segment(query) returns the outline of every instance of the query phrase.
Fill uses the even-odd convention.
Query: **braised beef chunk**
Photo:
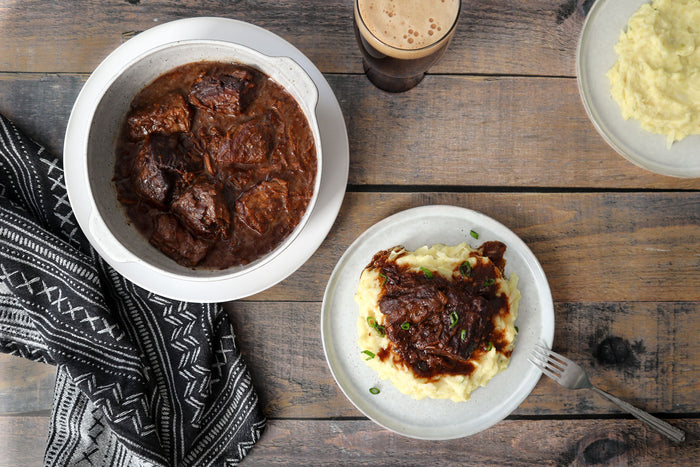
[[[285,181],[277,179],[263,182],[250,189],[239,198],[236,203],[236,209],[239,217],[243,223],[261,235],[268,231],[277,218],[287,215],[288,184]]]
[[[176,199],[172,202],[171,209],[172,213],[194,234],[205,238],[225,238],[229,236],[230,222],[230,215],[224,195],[221,187],[202,178],[191,185]]]
[[[151,102],[145,106],[137,109],[131,113],[127,119],[128,131],[129,137],[134,140],[141,139],[152,133],[166,133],[187,132],[190,128],[192,118],[192,114],[189,105],[181,94],[177,93],[169,93],[161,99]]]
[[[179,263],[189,267],[194,267],[200,263],[205,257],[211,245],[203,240],[195,238],[190,232],[181,225],[175,217],[169,214],[161,214],[154,218],[154,230],[150,238],[151,243],[170,257]]]
[[[255,87],[255,77],[250,71],[241,68],[228,73],[221,73],[201,77],[193,83],[188,96],[190,102],[194,105],[212,112],[228,115],[237,115],[243,112],[254,97]]]
[[[148,136],[144,141],[133,163],[131,172],[132,186],[135,193],[143,200],[159,208],[164,208],[169,201],[174,183],[174,172],[177,161],[174,155],[177,151],[177,139],[158,136],[152,137]]]
[[[368,267],[378,269],[386,277],[379,300],[379,308],[385,318],[385,330],[394,352],[420,377],[429,377],[439,374],[467,374],[474,369],[469,360],[475,351],[486,346],[494,329],[493,318],[502,310],[508,310],[507,297],[497,295],[495,286],[484,287],[484,283],[491,283],[490,279],[501,278],[501,274],[490,261],[478,261],[467,278],[459,272],[459,266],[450,280],[437,273],[428,275],[423,271],[416,271],[389,259],[389,250],[377,253]],[[501,250],[499,245],[487,245],[486,250],[505,251],[505,244]]]
[[[214,136],[210,146],[210,154],[217,165],[241,164],[259,164],[266,161],[273,147],[275,129],[265,117],[259,117],[248,121],[237,128],[231,134]]]
[[[299,105],[287,91],[259,70],[236,63],[202,61],[182,65],[160,76],[134,97],[117,142],[114,178],[118,199],[125,209],[131,224],[155,245],[180,264],[205,269],[221,269],[253,262],[276,248],[301,221],[312,197],[317,169],[317,155],[309,123]]]
[[[506,246],[502,242],[496,241],[487,241],[482,244],[478,249],[479,253],[483,256],[488,257],[493,263],[496,267],[502,271],[505,267],[505,262],[504,255],[506,250]]]

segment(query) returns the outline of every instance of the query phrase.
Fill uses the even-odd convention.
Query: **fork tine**
[[[560,354],[540,344],[536,344],[538,350],[547,356],[547,359],[551,361],[564,369],[569,366],[576,366],[576,363]]]
[[[532,359],[528,359],[531,363],[535,365],[544,374],[558,383],[561,375],[551,370],[547,367],[541,363],[533,360]]]
[[[531,355],[537,358],[548,367],[555,369],[559,372],[563,372],[566,368],[567,365],[560,362],[553,358],[552,353],[547,348],[540,346],[533,348]]]
[[[537,343],[536,347],[547,354],[551,358],[557,360],[561,362],[565,365],[573,365],[574,363],[573,361],[554,351],[541,344]]]

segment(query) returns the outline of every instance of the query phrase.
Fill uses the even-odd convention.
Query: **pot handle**
[[[90,214],[88,228],[96,244],[101,246],[102,249],[110,259],[121,263],[138,262],[138,258],[125,248],[114,236],[109,230],[102,218],[96,213],[96,209],[92,209]]]

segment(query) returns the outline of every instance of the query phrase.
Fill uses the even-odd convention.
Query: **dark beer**
[[[422,80],[426,71],[442,57],[454,32],[459,14],[460,0],[355,0],[354,27],[356,37],[362,51],[364,70],[369,79],[379,88],[391,92],[401,92],[412,88]]]

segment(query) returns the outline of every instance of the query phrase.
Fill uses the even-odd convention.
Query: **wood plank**
[[[43,459],[46,446],[50,416],[46,415],[41,416],[0,416],[0,467],[31,467],[43,465]]]
[[[700,310],[700,303],[556,303],[556,327],[554,348],[578,362],[589,371],[593,382],[652,413],[700,413],[696,393],[700,371],[700,344],[695,337],[700,331],[700,323],[694,318]],[[361,416],[336,385],[325,361],[319,331],[320,302],[236,302],[226,305],[267,416],[278,418],[329,418]],[[0,355],[0,414],[46,411],[51,410],[55,372],[53,367],[6,355]],[[618,409],[592,393],[584,391],[566,391],[547,379],[543,379],[514,415],[558,416],[620,413]],[[611,342],[627,352],[613,354],[617,359],[601,352]]]
[[[669,421],[692,435],[685,443],[677,446],[636,420],[582,420],[504,421],[485,431],[467,438],[439,442],[411,439],[394,434],[367,421],[343,420],[271,420],[258,445],[252,449],[242,465],[439,465],[443,466],[462,465],[605,465],[666,466],[697,465],[700,460],[700,444],[697,435],[700,423],[696,418]]]
[[[277,286],[255,296],[254,300],[289,300],[320,301],[331,273],[341,255],[360,234],[380,220],[411,207],[438,204],[459,206],[476,210],[496,219],[518,234],[535,254],[545,270],[555,301],[598,301],[602,298],[612,302],[637,301],[700,301],[700,192],[659,193],[428,193],[347,193],[338,218],[325,241],[310,260],[295,273]]]
[[[457,76],[429,76],[413,92],[396,95],[379,92],[360,79],[331,79],[346,118],[351,153],[350,184],[446,185],[478,187],[607,187],[611,188],[638,187],[679,189],[700,187],[700,180],[682,180],[656,175],[637,167],[620,156],[604,142],[588,119],[579,96],[576,81],[571,79],[465,77]],[[552,106],[552,96],[556,96],[557,104]]]
[[[39,74],[0,74],[0,113],[12,121],[31,138],[46,147],[49,152],[58,156],[63,154],[63,144],[66,129],[73,105],[87,77],[82,75],[53,74],[49,75]]]
[[[649,302],[627,304],[605,303],[557,303],[555,309],[556,326],[554,348],[575,360],[588,370],[593,382],[633,404],[652,413],[698,413],[697,387],[700,376],[700,344],[696,337],[700,331],[700,324],[695,318],[700,310],[700,302],[676,304],[672,303]],[[267,416],[274,418],[334,418],[363,416],[346,398],[335,383],[325,360],[320,334],[321,304],[314,302],[235,302],[227,306],[241,348]],[[568,391],[544,377],[531,394],[513,414],[523,416],[554,416],[618,414],[622,411],[590,391]],[[602,351],[611,343],[627,351],[614,354],[617,360]]]
[[[3,19],[3,34],[0,38],[0,71],[47,72],[90,72],[115,48],[138,32],[172,20],[198,16],[218,16],[246,21],[267,29],[292,43],[308,56],[322,71],[332,73],[361,73],[360,57],[352,27],[352,2],[348,0],[326,0],[321,9],[313,0],[246,2],[212,2],[159,0],[141,1],[82,1],[79,7],[80,14],[76,14],[76,6],[68,2],[37,0],[1,0],[0,15]],[[586,1],[581,6],[571,1],[533,0],[515,3],[508,0],[495,0],[488,2],[465,2],[453,42],[444,58],[433,71],[437,73],[466,73],[573,76],[575,72],[575,48],[583,21]],[[89,25],[84,22],[85,16],[90,18]]]
[[[0,415],[24,413],[50,410],[52,406],[54,387],[57,367],[6,354],[0,354]]]
[[[573,79],[541,78],[474,78],[455,76],[429,76],[414,92],[396,95],[379,92],[362,76],[332,75],[328,79],[340,103],[346,122],[350,145],[349,185],[415,185],[481,187],[613,188],[700,189],[700,179],[679,179],[653,174],[628,162],[609,147],[597,133],[585,114]],[[86,78],[84,75],[0,74],[0,111],[55,154],[61,154],[65,130],[73,104]],[[557,95],[558,106],[551,107],[552,95]],[[446,114],[456,123],[443,125]]]
[[[700,411],[696,395],[700,368],[700,345],[695,337],[700,331],[700,325],[694,318],[700,309],[700,303],[649,303],[628,304],[608,303],[557,303],[554,348],[578,362],[590,372],[592,381],[646,410],[655,413],[696,413]],[[265,303],[261,302],[237,302],[227,305],[237,336],[237,340],[244,354],[266,414],[276,418],[320,418],[355,417],[361,415],[344,396],[333,379],[325,361],[319,333],[320,303],[292,302]],[[0,414],[49,411],[52,405],[54,369],[49,366],[0,354]],[[590,392],[565,390],[544,378],[514,414],[529,416],[553,416],[607,414],[621,413],[617,408]],[[620,345],[628,354],[618,354],[616,363],[600,352],[610,342]]]
[[[368,420],[270,420],[261,439],[240,465],[292,465],[307,466],[338,465],[432,465],[440,458],[440,465],[572,465],[593,465],[597,464],[651,466],[697,465],[700,460],[700,443],[696,434],[700,429],[700,420],[694,418],[667,420],[690,434],[685,443],[677,446],[636,420],[506,420],[485,431],[466,438],[438,442],[410,439],[383,429]],[[40,466],[42,462],[49,417],[0,417],[0,459],[0,467]]]

